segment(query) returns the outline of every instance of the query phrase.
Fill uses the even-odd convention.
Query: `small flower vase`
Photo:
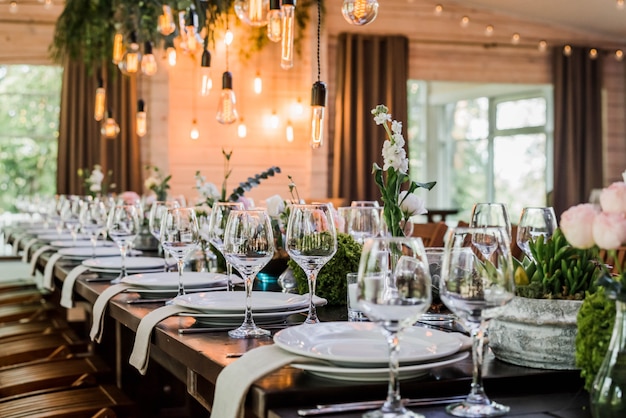
[[[626,302],[618,299],[616,302],[616,313],[614,325],[609,345],[608,350],[594,380],[590,394],[591,413],[594,418],[621,418],[626,417],[626,308]]]

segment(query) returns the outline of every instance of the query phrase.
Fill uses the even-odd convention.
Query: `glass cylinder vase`
[[[596,418],[622,418],[626,416],[626,302],[617,299],[616,302],[616,312],[614,325],[608,349],[606,354],[594,380],[590,394],[590,399],[592,416]]]

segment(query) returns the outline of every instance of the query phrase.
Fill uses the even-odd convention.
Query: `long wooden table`
[[[151,368],[161,367],[185,384],[187,392],[209,412],[217,377],[223,367],[238,359],[226,357],[228,353],[242,353],[261,345],[272,344],[272,339],[232,339],[224,332],[179,335],[178,328],[191,326],[195,319],[188,317],[171,317],[162,322],[153,333],[148,376],[142,376],[127,363],[138,324],[145,315],[163,304],[158,303],[130,304],[125,301],[134,295],[120,294],[110,301],[106,314],[103,341],[96,349],[109,355],[118,373],[118,385],[133,395],[139,385],[149,385]],[[588,394],[583,390],[578,371],[543,370],[519,367],[497,360],[489,352],[485,358],[484,381],[487,392],[493,399],[512,406],[511,417],[560,417],[577,418],[590,417],[588,406]],[[383,399],[387,389],[385,384],[337,381],[314,376],[295,368],[285,367],[255,382],[249,392],[246,402],[246,417],[290,418],[298,416],[297,409],[327,403]],[[402,381],[401,388],[403,397],[411,398],[436,397],[467,394],[470,390],[472,365],[470,358],[451,365],[433,369],[430,375],[422,379]],[[100,293],[110,285],[100,282],[89,282],[80,277],[75,284],[75,300],[90,308]],[[73,265],[60,261],[55,267],[54,275],[58,290]],[[335,320],[346,315],[340,310],[323,307],[318,312],[322,320]],[[430,417],[447,416],[442,405],[414,408]],[[356,417],[362,414],[354,412],[332,416]],[[49,257],[44,255],[38,263],[41,270]]]

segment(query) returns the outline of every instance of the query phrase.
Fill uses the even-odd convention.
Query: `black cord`
[[[317,0],[317,68],[317,81],[319,82],[321,78],[320,52],[321,25],[321,0]]]

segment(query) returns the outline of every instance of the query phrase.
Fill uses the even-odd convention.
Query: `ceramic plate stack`
[[[89,246],[70,247],[65,248],[61,248],[58,252],[64,256],[64,258],[74,260],[83,260],[88,259],[93,257],[94,251],[90,244]],[[111,246],[101,246],[95,248],[95,253],[96,257],[108,257],[119,256],[120,252],[118,248]]]
[[[126,257],[126,267],[128,275],[133,274],[149,272],[162,272],[165,266],[163,258],[151,257],[143,257]],[[121,269],[121,256],[115,256],[113,257],[104,257],[90,258],[82,261],[83,266],[89,267],[90,272],[101,273],[119,273]]]
[[[274,342],[283,349],[296,354],[321,360],[323,364],[294,363],[290,365],[322,377],[339,380],[374,382],[386,382],[389,378],[387,342],[379,326],[369,322],[321,322],[323,323],[286,328],[278,332],[274,337]],[[432,368],[456,362],[468,357],[469,353],[461,350],[464,342],[455,334],[418,327],[410,327],[403,331],[400,338],[400,379],[406,379],[426,376]]]
[[[50,242],[50,245],[57,248],[87,247],[91,248],[92,245],[90,239],[78,239],[77,241],[67,240],[55,240]],[[115,243],[110,241],[100,240],[97,243],[97,247],[113,247],[118,248]],[[119,249],[118,252],[119,255]]]
[[[157,273],[143,273],[130,275],[121,279],[121,282],[132,285],[133,291],[140,294],[142,298],[148,299],[152,298],[175,297],[178,290],[178,272],[159,272]],[[219,289],[226,289],[227,281],[227,276],[223,274],[204,272],[184,272],[183,277],[183,281],[186,292],[190,293],[210,291],[215,291]]]
[[[72,235],[68,232],[62,232],[60,235],[56,232],[46,232],[48,233],[39,234],[36,236],[38,240],[43,241],[41,242],[49,243],[53,241],[72,241],[73,239]],[[90,238],[86,235],[82,234],[77,234],[77,240],[87,240]]]
[[[181,306],[203,311],[203,313],[193,314],[180,314],[195,317],[198,323],[209,325],[226,326],[239,326],[243,320],[245,304],[245,292],[213,292],[209,293],[198,293],[181,296],[174,299],[174,303]],[[260,324],[280,323],[285,321],[289,315],[308,311],[308,295],[299,295],[275,292],[254,291],[251,298],[252,306],[252,312],[255,323]],[[314,301],[316,305],[323,305],[327,302],[324,298],[315,297]]]

